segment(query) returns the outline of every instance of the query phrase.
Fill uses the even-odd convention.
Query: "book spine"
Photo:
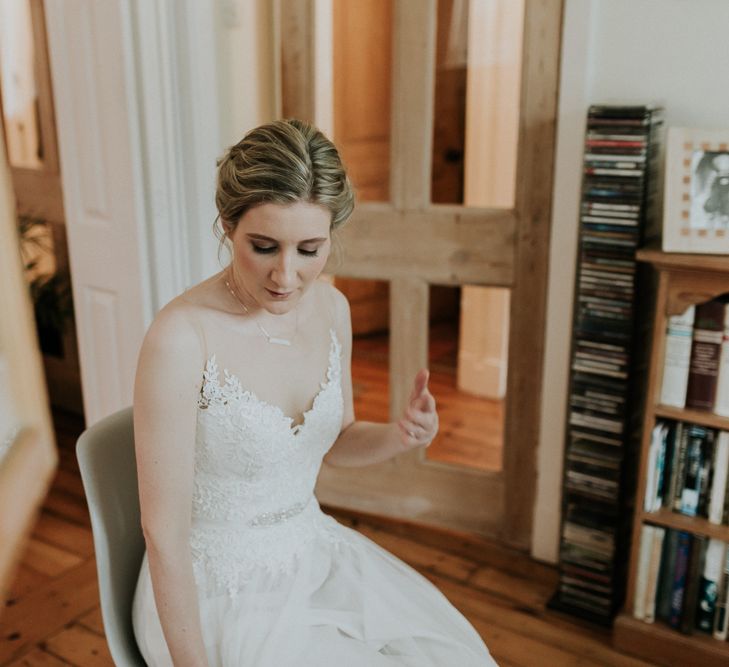
[[[689,429],[689,439],[686,460],[685,476],[681,491],[679,511],[683,514],[689,516],[697,516],[701,479],[701,473],[704,452],[703,439],[705,434],[703,429],[692,425]]]
[[[713,634],[716,639],[723,640],[727,640],[727,632],[729,628],[729,545],[725,544],[724,549],[723,568],[717,594],[717,604],[716,608]]]
[[[729,304],[725,304],[725,309],[724,326],[720,353],[718,374],[716,400],[714,408],[714,412],[723,416],[729,416]]]
[[[648,512],[654,511],[655,499],[658,492],[658,471],[660,454],[660,450],[664,426],[663,422],[659,422],[653,427],[651,438],[651,443],[649,451],[646,486],[644,497],[644,510]]]
[[[710,491],[710,487],[713,477],[713,472],[716,444],[716,432],[712,429],[708,429],[701,444],[701,466],[699,471],[698,490],[698,498],[697,515],[703,517],[708,518],[708,508]]]
[[[677,471],[679,459],[680,442],[682,437],[683,426],[682,422],[675,422],[669,427],[668,442],[668,449],[667,454],[671,464],[667,466],[668,474],[667,482],[664,491],[662,507],[673,508],[674,498],[676,493],[677,479]]]
[[[672,585],[670,614],[669,619],[669,623],[673,628],[678,628],[680,624],[684,598],[689,559],[689,555],[691,544],[691,535],[683,530],[679,532],[674,573]]]
[[[660,437],[656,465],[656,470],[655,493],[653,494],[652,511],[657,511],[661,509],[663,496],[666,484],[666,480],[668,473],[667,469],[668,455],[668,435],[669,429],[668,425],[664,423],[660,431]]]
[[[657,509],[664,507],[670,507],[670,486],[675,463],[675,446],[676,424],[667,422],[666,427],[663,446],[664,453],[663,470],[658,491],[659,495],[657,499]]]
[[[656,605],[656,617],[663,621],[668,622],[670,617],[671,611],[672,590],[678,547],[679,531],[673,529],[669,529],[664,540],[663,554],[662,554]]]
[[[674,511],[680,511],[681,505],[681,498],[686,472],[687,457],[689,441],[688,439],[689,431],[688,426],[679,422],[675,445],[677,449],[675,458],[676,462],[675,470],[675,474],[672,478],[672,503]]]
[[[696,608],[696,622],[695,627],[700,631],[711,634],[714,627],[714,617],[717,599],[717,587],[722,570],[725,544],[719,540],[711,539],[708,544],[703,571],[699,583],[698,602]]]
[[[714,524],[721,524],[722,522],[724,501],[727,489],[727,479],[729,475],[729,433],[722,431],[719,434],[714,460],[714,471],[710,494],[708,514],[709,521]]]
[[[697,603],[698,605],[700,579],[704,569],[706,550],[709,539],[703,536],[695,535],[691,545],[688,567],[686,577],[686,585],[681,616],[680,615],[679,629],[686,634],[691,634],[695,626]]]
[[[695,307],[691,306],[682,314],[669,317],[665,340],[665,352],[662,385],[660,400],[661,404],[683,408],[686,403],[686,394],[689,375]]]
[[[646,597],[648,581],[648,573],[652,556],[653,536],[657,528],[649,525],[643,525],[641,531],[639,561],[636,582],[636,588],[634,598],[634,605],[633,614],[636,619],[641,620],[645,620],[646,613]]]
[[[718,376],[719,361],[724,325],[724,304],[713,299],[696,307],[686,399],[686,407],[695,409],[708,410],[713,410],[715,401]]]
[[[653,538],[651,542],[651,555],[648,569],[645,602],[645,613],[644,620],[648,623],[653,623],[655,619],[657,598],[657,590],[660,571],[661,558],[665,536],[665,528],[660,527],[656,527],[653,534]]]

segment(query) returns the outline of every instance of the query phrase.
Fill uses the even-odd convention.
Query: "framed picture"
[[[668,128],[666,163],[666,179],[664,193],[663,237],[662,246],[665,252],[678,252],[718,254],[729,254],[729,130],[710,130],[683,128]]]

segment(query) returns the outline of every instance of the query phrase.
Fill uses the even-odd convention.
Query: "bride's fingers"
[[[405,412],[403,419],[409,421],[415,425],[420,427],[425,431],[429,430],[434,425],[436,418],[434,411],[425,411],[410,407]]]
[[[412,421],[406,419],[402,419],[397,423],[401,426],[402,431],[410,437],[416,439],[422,436],[424,432],[424,430],[422,426]]]
[[[421,396],[426,389],[429,376],[429,371],[426,369],[421,369],[415,376],[412,390],[409,398],[409,402],[413,402]]]

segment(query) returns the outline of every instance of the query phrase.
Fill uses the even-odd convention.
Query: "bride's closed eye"
[[[251,244],[253,249],[256,253],[263,254],[269,254],[274,252],[277,250],[277,246],[262,246],[255,244]],[[306,250],[302,248],[299,248],[299,253],[305,256],[314,257],[318,255],[319,249],[311,250]]]

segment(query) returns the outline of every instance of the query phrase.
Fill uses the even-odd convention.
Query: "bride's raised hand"
[[[402,417],[397,422],[399,429],[402,444],[408,449],[420,446],[429,446],[438,431],[439,423],[435,399],[428,389],[429,370],[421,369],[415,377],[413,389],[410,395],[407,406]]]

